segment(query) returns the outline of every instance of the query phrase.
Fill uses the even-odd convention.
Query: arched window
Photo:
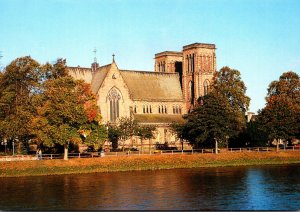
[[[137,113],[137,106],[135,104],[134,109],[134,113]]]
[[[192,81],[190,81],[189,84],[189,90],[188,90],[189,92],[188,95],[190,101],[192,97]]]
[[[158,108],[158,113],[161,113],[161,109],[159,105]]]
[[[175,106],[173,104],[173,114],[177,113],[175,111]]]
[[[110,121],[112,122],[116,122],[116,121],[119,116],[119,100],[121,99],[121,95],[120,94],[116,88],[112,88],[109,93],[108,95],[108,99],[110,103]]]
[[[165,105],[165,111],[164,111],[167,115],[167,107]]]
[[[150,104],[149,108],[149,112],[152,113],[152,108]]]
[[[209,80],[205,80],[203,85],[204,89],[204,95],[207,95],[209,91]]]

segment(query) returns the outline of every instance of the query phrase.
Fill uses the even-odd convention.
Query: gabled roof
[[[144,123],[154,123],[159,124],[157,123],[164,124],[169,124],[173,122],[178,123],[185,123],[185,121],[182,117],[182,115],[161,114],[134,114],[134,118],[137,122]]]
[[[183,101],[183,97],[180,84],[179,75],[176,73],[147,72],[142,71],[138,71],[120,70],[121,75],[125,82],[128,87],[130,95],[133,100],[166,101]]]
[[[93,76],[91,84],[92,92],[94,92],[96,94],[100,88],[100,87],[102,84],[111,66],[111,64],[107,64],[109,65],[102,66],[97,69]]]

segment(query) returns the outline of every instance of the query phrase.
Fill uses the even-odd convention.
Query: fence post
[[[242,149],[240,147],[240,152],[242,152]]]
[[[193,153],[193,147],[192,149],[192,155]]]
[[[268,146],[267,148],[267,153],[268,151]]]
[[[183,151],[182,149],[182,153],[183,155]]]
[[[172,153],[173,155],[173,151],[172,149]]]
[[[52,161],[52,154],[50,154],[50,157]]]
[[[79,159],[80,157],[80,152],[79,154]]]
[[[294,150],[294,145],[293,147],[293,152]]]
[[[203,148],[202,150],[202,155],[203,153]]]
[[[231,150],[232,153],[232,148],[230,148]]]

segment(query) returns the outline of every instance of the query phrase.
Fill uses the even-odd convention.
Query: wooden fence
[[[67,157],[71,159],[74,158],[86,158],[103,157],[126,156],[143,155],[172,154],[200,154],[215,153],[214,147],[209,149],[202,149],[180,150],[158,150],[142,151],[133,151],[111,152],[102,153],[98,152],[76,153],[69,153]],[[34,160],[44,160],[59,159],[63,159],[64,154],[42,154],[41,156],[35,155],[24,155],[4,156],[0,156],[0,161],[11,161]],[[249,147],[245,148],[233,148],[219,149],[219,153],[230,152],[234,153],[235,152],[262,152],[277,151],[276,147]],[[300,151],[300,147],[288,146],[287,147],[278,149],[280,151]]]

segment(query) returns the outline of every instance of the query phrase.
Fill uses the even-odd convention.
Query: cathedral
[[[101,66],[95,61],[90,68],[74,67],[68,67],[69,74],[76,79],[80,79],[90,84],[93,92],[97,95],[97,103],[99,107],[102,118],[103,124],[112,124],[117,122],[118,118],[125,117],[132,117],[141,124],[156,126],[155,138],[149,140],[149,148],[153,148],[155,144],[167,144],[174,147],[183,148],[183,146],[168,126],[173,122],[179,123],[183,121],[182,115],[186,114],[196,106],[198,98],[207,94],[211,82],[216,68],[216,49],[214,44],[195,43],[189,45],[183,46],[182,51],[165,51],[155,54],[155,63],[153,72],[129,70],[123,70],[118,67],[114,59],[111,64]],[[127,147],[140,148],[140,142],[138,138],[134,138],[133,145]],[[184,148],[188,148],[188,143]]]

